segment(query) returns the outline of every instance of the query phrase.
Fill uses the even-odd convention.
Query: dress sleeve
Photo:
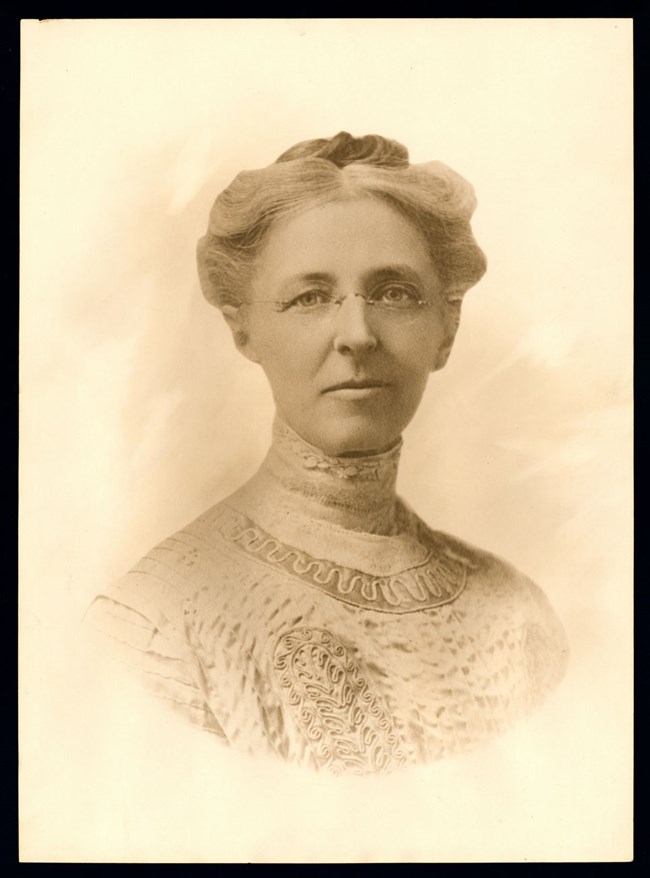
[[[127,578],[107,593],[98,595],[91,604],[84,617],[84,623],[97,634],[108,657],[119,662],[151,693],[165,702],[175,712],[194,725],[217,736],[223,743],[227,743],[226,736],[208,704],[200,686],[200,676],[191,650],[178,627],[158,608],[137,592]]]
[[[527,600],[525,647],[526,663],[532,696],[533,704],[541,703],[557,686],[565,675],[569,654],[569,646],[565,631],[550,602],[543,591],[530,580],[525,579],[525,589]]]

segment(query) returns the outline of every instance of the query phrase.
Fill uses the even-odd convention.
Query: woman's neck
[[[276,416],[273,427],[273,443],[258,473],[231,498],[236,505],[245,506],[250,513],[272,515],[279,519],[297,514],[350,530],[381,535],[394,534],[400,530],[399,511],[395,487],[401,447],[401,439],[390,449],[380,454],[349,457],[331,457],[305,441]]]

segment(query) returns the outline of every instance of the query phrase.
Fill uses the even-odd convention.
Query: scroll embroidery
[[[280,637],[274,650],[274,667],[277,673],[281,692],[289,705],[293,718],[311,746],[319,766],[334,774],[380,772],[404,766],[407,760],[393,727],[391,718],[381,698],[371,691],[357,664],[338,640],[327,631],[303,627],[294,629]]]
[[[301,550],[281,542],[260,528],[251,520],[234,510],[223,509],[213,524],[221,535],[258,560],[350,604],[383,612],[407,613],[438,606],[454,601],[465,588],[468,568],[472,566],[470,561],[446,549],[424,532],[421,536],[431,547],[425,562],[394,575],[376,576],[323,559],[318,559]]]

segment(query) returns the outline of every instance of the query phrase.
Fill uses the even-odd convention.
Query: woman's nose
[[[350,294],[342,300],[335,317],[335,329],[334,346],[336,350],[342,353],[354,353],[374,350],[377,346],[378,341],[375,333],[368,319],[368,305],[361,295]]]

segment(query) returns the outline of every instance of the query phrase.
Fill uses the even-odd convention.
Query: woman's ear
[[[252,347],[248,333],[242,305],[237,306],[228,304],[224,304],[220,309],[227,323],[231,330],[236,347],[243,355],[253,362],[260,362]]]
[[[439,348],[433,365],[431,371],[437,371],[443,368],[446,364],[452,349],[460,321],[460,312],[462,301],[462,297],[447,298],[444,305],[445,311],[445,335]]]
[[[447,336],[438,350],[436,358],[431,370],[432,372],[440,370],[445,366],[447,362],[452,349],[455,336],[455,332],[452,336]]]

